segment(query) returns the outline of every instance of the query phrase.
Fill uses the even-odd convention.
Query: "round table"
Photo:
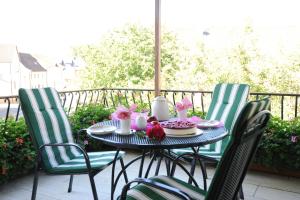
[[[147,137],[141,137],[134,133],[129,135],[122,135],[114,133],[103,135],[92,134],[92,133],[88,131],[88,134],[90,137],[100,141],[105,144],[116,147],[117,149],[121,148],[140,149],[169,149],[191,147],[202,146],[208,144],[213,143],[227,136],[227,131],[223,126],[218,128],[208,129],[202,129],[203,133],[197,136],[187,137],[167,137],[161,141],[154,140]],[[119,129],[119,121],[106,121],[98,123],[104,125],[111,125],[115,126]]]
[[[105,135],[93,134],[88,130],[87,131],[88,136],[105,144],[111,146],[116,147],[117,151],[113,162],[112,171],[112,184],[111,199],[113,199],[113,194],[118,181],[123,173],[127,178],[126,172],[126,168],[136,161],[141,159],[140,167],[138,176],[142,177],[144,161],[145,156],[149,154],[148,150],[152,150],[156,151],[163,150],[168,150],[176,148],[180,148],[195,147],[203,146],[220,140],[227,136],[228,132],[223,126],[218,128],[202,129],[203,133],[199,135],[190,137],[168,137],[168,136],[161,141],[154,140],[149,138],[145,136],[140,136],[135,133],[128,135],[122,135],[114,133],[106,134]],[[143,153],[142,154],[125,165],[125,168],[117,175],[116,180],[114,180],[115,172],[115,167],[118,156],[119,151],[124,148],[129,149],[141,149]],[[99,125],[109,125],[116,126],[118,129],[120,126],[119,121],[106,121],[102,122],[99,122]],[[155,158],[153,157],[149,164],[145,177],[147,177],[152,164]],[[160,151],[160,156],[169,158],[171,157],[161,152],[165,151]],[[158,167],[155,172],[158,173]]]

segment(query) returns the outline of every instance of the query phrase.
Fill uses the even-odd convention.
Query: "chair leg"
[[[93,175],[89,173],[89,177],[90,181],[93,194],[94,200],[98,200],[98,198],[95,184],[94,180],[94,176]]]
[[[244,200],[244,196],[243,189],[242,184],[239,190],[239,198],[243,200]]]
[[[69,185],[68,190],[69,194],[72,190],[73,178],[73,175],[70,175]]]
[[[36,199],[36,195],[38,183],[38,174],[39,172],[38,167],[39,169],[38,164],[35,168],[34,180],[33,185],[31,200],[35,200]]]

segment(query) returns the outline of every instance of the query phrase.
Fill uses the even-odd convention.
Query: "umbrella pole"
[[[155,96],[159,96],[160,94],[160,74],[161,56],[161,34],[161,0],[155,0]]]

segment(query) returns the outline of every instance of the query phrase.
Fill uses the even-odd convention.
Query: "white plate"
[[[174,135],[166,134],[166,137],[193,137],[198,136],[202,134],[203,134],[204,131],[199,129],[197,129],[197,132],[193,134],[183,135]]]
[[[94,134],[101,135],[108,134],[114,132],[117,128],[115,126],[109,125],[104,125],[96,124],[92,126],[87,129],[87,132]]]
[[[115,132],[116,134],[123,135],[130,135],[136,132],[136,130],[131,129],[130,132],[126,133],[121,132],[121,129],[116,129]]]
[[[210,128],[212,128],[218,126],[220,123],[220,121],[214,120],[202,120],[204,121],[199,121],[201,122],[197,123],[197,127]]]

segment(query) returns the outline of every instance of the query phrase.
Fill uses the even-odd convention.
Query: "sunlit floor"
[[[243,185],[245,194],[245,199],[253,200],[255,199],[260,200],[264,199],[281,200],[300,200],[300,179],[249,171]],[[37,200],[86,200],[93,199],[90,183],[87,175],[78,175],[74,176],[73,189],[72,193],[67,192],[69,176],[51,176],[40,173],[39,183],[37,193]],[[33,179],[33,174],[20,178],[0,187],[0,200],[26,200],[31,198],[31,194]],[[97,175],[96,175],[95,180],[99,199],[106,200],[110,199],[111,166],[109,167]],[[139,163],[134,163],[127,171],[129,178],[132,179],[137,176]],[[123,178],[119,183],[115,193],[115,198],[119,195],[123,185],[125,184]],[[126,153],[125,162],[126,163],[138,155],[135,153]],[[186,181],[187,179],[183,172],[177,169],[176,173],[176,177]],[[208,167],[209,183],[214,173],[214,167]],[[165,168],[162,164],[161,174],[165,174]],[[200,177],[196,177],[198,181],[201,176],[198,168],[196,172]],[[146,160],[146,164],[150,161]]]

